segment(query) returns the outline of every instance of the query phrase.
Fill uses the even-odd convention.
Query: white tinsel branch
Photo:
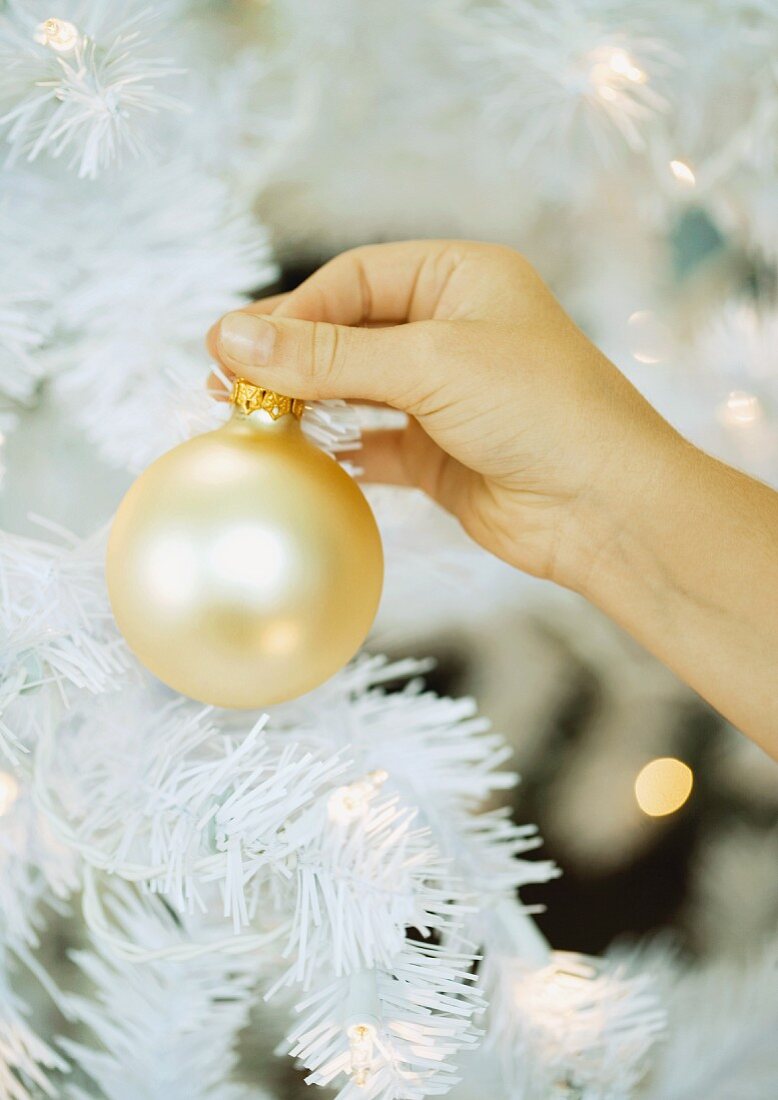
[[[0,953],[0,1095],[9,1100],[34,1100],[42,1096],[54,1099],[58,1095],[50,1076],[53,1071],[66,1072],[68,1067],[64,1059],[36,1034],[28,1021],[30,1010],[12,988],[8,953],[4,947]]]
[[[58,5],[56,17],[40,2],[22,4],[16,1],[7,5],[0,33],[0,123],[9,147],[9,165],[23,158],[31,162],[43,155],[63,159],[81,177],[94,178],[126,153],[135,156],[146,149],[144,126],[156,113],[183,105],[158,86],[182,70],[162,54],[154,36],[166,31],[166,19],[176,10],[168,3],[149,8],[137,0],[123,4],[98,5],[69,0]]]
[[[67,1004],[73,1016],[88,1028],[89,1036],[82,1041],[60,1040],[64,1050],[88,1074],[106,1100],[135,1100],[140,1096],[154,1100],[270,1100],[261,1090],[251,1089],[230,1079],[237,1063],[235,1047],[238,1032],[247,1025],[257,971],[256,963],[245,956],[241,959],[212,953],[182,962],[169,958],[141,963],[124,960],[98,939],[90,949],[75,952],[74,959],[91,984],[90,995],[70,995]],[[113,891],[109,904],[113,920],[128,940],[145,943],[160,951],[187,942],[191,931],[161,905],[143,900],[126,888]],[[84,1100],[92,1094],[73,1084],[66,1094],[74,1100]]]
[[[504,1085],[508,1094],[530,1098],[550,1094],[557,1088],[565,1095],[618,1100],[628,1100],[649,1066],[648,1056],[665,1026],[665,1013],[661,1010],[652,979],[646,974],[629,974],[624,966],[570,952],[553,951],[513,903],[502,901],[487,920],[487,940],[483,973],[484,992],[489,1004],[486,1048],[499,1059]]]
[[[79,540],[62,531],[55,531],[57,541],[36,540],[0,532],[0,747],[12,761],[18,759],[19,751],[29,751],[29,741],[37,737],[51,698],[46,688],[54,684],[64,699],[68,690],[83,688],[93,692],[110,690],[129,665],[129,654],[114,625],[106,594],[103,573],[105,532],[99,532],[88,540]],[[24,692],[24,705],[15,705]]]
[[[322,1085],[341,1084],[337,1100],[420,1100],[427,1096],[444,1094],[457,1081],[453,1060],[460,1051],[475,1044],[478,1036],[471,1019],[483,1002],[474,986],[473,957],[453,955],[431,943],[409,942],[392,962],[391,968],[362,971],[327,984],[295,1008],[303,1018],[289,1035],[290,1053],[311,1070],[307,1081]]]

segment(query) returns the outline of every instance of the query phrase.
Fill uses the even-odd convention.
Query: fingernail
[[[262,366],[269,362],[276,336],[275,327],[263,318],[246,312],[237,311],[226,314],[220,323],[217,338],[218,349],[226,357],[248,365]]]

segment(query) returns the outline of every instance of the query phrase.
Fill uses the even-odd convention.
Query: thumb
[[[410,413],[436,389],[443,373],[431,354],[421,368],[421,348],[430,346],[424,331],[439,322],[422,322],[383,328],[351,327],[277,316],[262,316],[246,311],[235,311],[225,315],[218,324],[211,344],[223,365],[235,375],[285,394],[305,399],[328,398],[362,398],[390,404]]]

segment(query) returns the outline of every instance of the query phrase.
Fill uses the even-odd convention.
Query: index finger
[[[316,271],[272,311],[277,315],[350,326],[370,324],[395,324],[433,319],[504,318],[509,313],[514,318],[518,302],[506,290],[521,270],[532,271],[518,254],[507,248],[466,241],[438,240],[415,240],[364,246],[340,254]]]

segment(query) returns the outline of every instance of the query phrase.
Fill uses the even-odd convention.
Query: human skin
[[[579,592],[635,637],[739,728],[778,758],[778,493],[718,461],[686,442],[577,328],[528,262],[511,249],[469,241],[403,241],[354,249],[325,264],[292,293],[260,301],[224,317],[208,333],[208,349],[228,373],[304,399],[341,397],[385,403],[409,414],[407,429],[366,433],[361,461],[367,480],[420,487],[453,514],[476,542],[517,568]]]

